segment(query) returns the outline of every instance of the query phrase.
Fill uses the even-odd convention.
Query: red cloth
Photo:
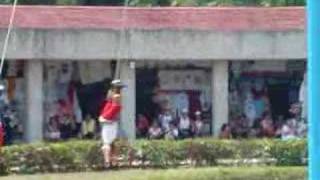
[[[101,116],[106,119],[110,121],[116,121],[118,120],[117,116],[118,116],[121,110],[121,104],[116,102],[110,101],[111,100],[107,101],[106,101],[104,105],[100,114],[100,116]]]

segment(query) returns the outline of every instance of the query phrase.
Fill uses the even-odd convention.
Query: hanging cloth
[[[8,77],[7,80],[8,87],[7,88],[7,93],[8,99],[11,103],[12,99],[13,101],[15,97],[14,98],[15,92],[15,79],[17,78],[13,77]]]

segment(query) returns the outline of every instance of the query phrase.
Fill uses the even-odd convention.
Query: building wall
[[[68,59],[77,60],[106,60],[115,59],[156,60],[242,60],[249,60],[253,59],[258,60],[277,60],[300,59],[306,59],[306,49],[305,32],[301,30],[283,31],[255,31],[227,32],[191,30],[148,30],[132,30],[127,32],[110,30],[44,30],[20,29],[13,32],[9,46],[7,55],[8,59],[27,59],[64,60]],[[1,29],[0,34],[0,39],[4,39],[5,31]]]

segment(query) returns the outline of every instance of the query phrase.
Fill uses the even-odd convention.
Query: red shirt
[[[113,121],[118,121],[119,118],[116,118],[119,116],[121,109],[121,104],[113,101],[111,100],[106,100],[104,104],[101,112],[100,115],[101,116],[109,121],[115,122]]]

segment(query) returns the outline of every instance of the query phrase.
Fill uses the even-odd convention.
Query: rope
[[[12,30],[14,18],[15,16],[16,8],[18,0],[14,0],[12,9],[9,23],[6,36],[5,39],[2,51],[1,59],[0,64],[0,77],[2,74],[3,70],[4,62],[6,55],[9,42],[10,36]]]
[[[124,34],[125,36],[126,28],[125,29],[124,26],[127,20],[127,8],[129,4],[129,0],[125,0],[124,2],[124,6],[121,11],[121,22],[122,20],[121,26],[122,28],[120,32],[119,43],[118,51],[117,53],[116,68],[114,76],[114,79],[120,79],[121,63],[120,65],[121,59],[121,49],[124,43],[125,39],[125,37],[123,38]]]

